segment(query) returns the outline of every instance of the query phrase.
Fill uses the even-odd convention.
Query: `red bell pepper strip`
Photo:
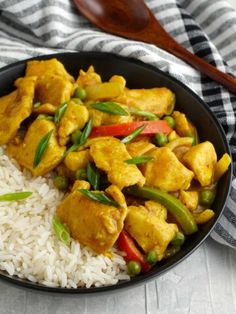
[[[91,132],[90,137],[107,136],[125,136],[129,134],[139,127],[145,125],[146,125],[145,129],[141,132],[141,134],[150,135],[158,133],[162,133],[169,134],[172,130],[168,124],[165,120],[157,120],[155,121],[141,121],[126,123],[107,125],[101,126],[97,126],[93,127]]]
[[[139,262],[142,268],[143,273],[144,272],[147,272],[151,267],[145,260],[143,255],[136,246],[133,239],[130,236],[125,230],[122,230],[117,241],[118,246],[119,250],[120,250],[126,253],[126,257],[125,255],[124,258],[126,261],[126,262],[133,261]]]

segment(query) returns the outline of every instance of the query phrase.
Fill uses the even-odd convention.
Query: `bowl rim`
[[[180,263],[195,251],[207,238],[219,220],[222,214],[231,189],[231,185],[233,168],[232,162],[228,170],[230,179],[227,185],[227,191],[223,205],[218,215],[211,227],[200,239],[196,241],[196,244],[189,247],[186,251],[178,260],[168,264],[157,272],[152,270],[144,274],[140,278],[139,276],[132,278],[132,280],[119,281],[117,284],[98,287],[92,287],[88,288],[84,287],[72,288],[50,287],[36,282],[32,282],[26,279],[21,279],[15,275],[11,276],[0,270],[0,279],[9,283],[32,290],[36,290],[42,292],[51,293],[55,295],[59,294],[70,295],[91,295],[119,291],[122,289],[136,287],[154,279],[168,271]],[[187,91],[194,98],[208,111],[222,137],[223,137],[226,151],[232,159],[231,151],[222,126],[219,122],[214,113],[210,109],[210,108],[192,89],[176,78],[154,66],[133,58],[121,56],[110,52],[86,51],[79,51],[75,52],[65,51],[56,53],[39,55],[12,63],[1,68],[0,69],[0,75],[4,75],[4,72],[19,65],[25,65],[27,61],[36,60],[46,60],[48,59],[73,55],[82,56],[90,56],[96,58],[107,56],[122,61],[124,61],[138,65],[156,72],[160,75],[165,76],[176,85]]]

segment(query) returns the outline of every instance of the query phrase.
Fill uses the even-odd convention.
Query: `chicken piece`
[[[126,145],[127,150],[129,154],[133,157],[138,156],[140,156],[146,153],[152,149],[155,148],[155,145],[144,140],[139,140],[141,141],[133,142],[132,142]]]
[[[170,149],[166,147],[156,148],[145,154],[154,158],[154,159],[143,165],[143,173],[146,179],[146,184],[149,186],[153,186],[162,189],[166,191],[177,191],[181,189],[187,189],[190,185],[191,181],[194,177],[194,173],[188,169],[179,161],[175,155]]]
[[[137,184],[142,187],[145,183],[145,179],[140,171],[137,166],[133,164],[129,164],[125,163],[125,160],[132,158],[127,151],[125,145],[117,139],[113,137],[105,137],[105,141],[103,137],[93,139],[90,144],[90,153],[97,167],[101,169],[107,173],[108,179],[112,184],[117,185],[121,189],[125,187]]]
[[[109,100],[112,98],[118,97],[119,96],[123,93],[124,89],[123,85],[118,82],[104,82],[106,83],[102,83],[94,85],[87,86],[85,89],[86,91],[86,99],[89,100],[95,100],[93,101],[100,100]]]
[[[57,209],[57,215],[61,222],[66,224],[70,230],[72,237],[83,245],[85,245],[89,247],[99,254],[104,253],[113,247],[123,227],[124,220],[127,214],[127,208],[124,196],[117,186],[111,186],[105,191],[109,194],[120,204],[120,207],[108,206],[90,199],[82,195],[79,191],[75,191],[69,194],[62,202]]]
[[[179,136],[183,137],[187,136],[194,135],[194,131],[191,125],[187,119],[186,115],[178,111],[174,111],[172,115],[172,116],[175,120],[176,126],[175,124],[175,129]]]
[[[126,105],[132,107],[145,111],[156,113],[160,115],[169,114],[171,113],[174,107],[175,101],[175,96],[172,91],[164,87],[160,88],[144,89],[125,89],[123,93],[117,98],[113,101],[117,101]]]
[[[109,80],[109,82],[119,82],[117,83],[121,84],[122,88],[124,89],[126,85],[126,81],[124,77],[122,76],[117,75],[113,75]]]
[[[126,116],[122,116],[105,113],[95,109],[88,109],[90,118],[93,120],[93,125],[96,126],[105,125],[116,124],[132,122],[133,120],[132,116],[130,114]]]
[[[41,105],[37,108],[33,108],[33,113],[37,114],[41,114],[52,115],[55,113],[56,109],[57,108],[53,105],[49,103],[46,103]]]
[[[36,100],[40,102],[42,105],[46,103],[48,103],[52,104],[55,108],[54,112],[55,112],[58,106],[67,101],[69,101],[72,95],[73,91],[73,85],[69,80],[59,76],[54,75],[48,76],[45,75],[38,79],[36,88],[35,95]]]
[[[34,95],[36,79],[36,77],[31,77],[29,78],[21,78],[17,83],[17,89],[9,94],[0,98],[0,145],[5,144],[9,142],[16,134],[21,124],[21,122],[25,120],[31,114]]]
[[[85,167],[88,165],[89,161],[92,161],[92,158],[91,158],[89,149],[85,149],[87,150],[84,150],[76,152],[72,152],[68,153],[64,160],[64,163],[67,168],[72,171],[75,171]]]
[[[87,72],[82,71],[84,70],[80,70],[79,75],[76,81],[76,84],[81,87],[84,88],[88,86],[94,85],[102,83],[102,81],[100,75],[95,72],[93,66],[90,66],[87,71]]]
[[[72,189],[72,192],[77,190],[78,189],[88,189],[89,191],[90,187],[90,183],[86,181],[82,180],[76,180],[73,185],[71,191]]]
[[[48,120],[42,119],[36,120],[30,125],[28,130],[22,143],[18,144],[9,143],[7,149],[7,153],[12,157],[22,166],[30,170],[34,176],[38,176],[43,175],[55,168],[61,161],[65,151],[65,147],[58,146],[56,135],[56,128],[53,122]],[[43,154],[40,162],[37,167],[33,167],[35,155],[36,150],[40,141],[50,130],[54,130],[47,145],[46,149]]]
[[[167,211],[165,207],[160,204],[156,202],[151,201],[147,201],[144,206],[129,206],[127,216],[125,220],[125,228],[130,235],[134,238],[143,250],[147,253],[153,249],[157,254],[158,262],[163,258],[165,250],[172,239],[174,238],[175,234],[178,230],[177,224],[171,224],[166,222],[167,216]]]
[[[27,62],[26,72],[26,76],[35,76],[39,77],[47,75],[48,76],[55,76],[55,75],[70,81],[70,82],[74,82],[74,78],[67,72],[63,64],[60,62],[55,58],[51,59],[38,61],[36,60]]]
[[[194,172],[195,176],[196,179],[200,182],[201,186],[207,186],[211,184],[213,179],[214,171],[215,166],[217,161],[217,156],[215,150],[215,149],[212,143],[208,141],[206,141],[190,148],[188,152],[184,155],[182,159],[184,164]]]
[[[76,104],[74,101],[70,101],[65,112],[62,117],[60,121],[58,130],[59,140],[60,145],[65,145],[68,141],[69,139],[69,135],[73,133],[74,131],[82,129],[85,125],[89,118],[89,114],[87,109],[85,106]]]
[[[198,205],[199,199],[199,195],[197,191],[187,191],[181,190],[180,193],[179,198],[182,203],[191,211],[192,211],[196,210]]]

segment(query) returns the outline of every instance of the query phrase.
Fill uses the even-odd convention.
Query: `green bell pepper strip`
[[[166,208],[175,218],[178,223],[179,223],[183,230],[184,234],[188,235],[197,232],[198,228],[193,216],[186,207],[182,204],[180,200],[166,192],[160,190],[155,188],[145,187],[141,187],[133,186],[123,189],[124,193],[135,196],[152,200],[157,201],[161,204],[166,207]]]

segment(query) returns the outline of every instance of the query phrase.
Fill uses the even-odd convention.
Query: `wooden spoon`
[[[202,59],[191,53],[175,41],[164,29],[159,23],[151,11],[146,5],[143,0],[74,0],[77,7],[84,16],[94,24],[105,31],[124,37],[153,44],[169,52],[185,61],[212,79],[216,81],[236,94],[236,79],[233,77],[219,70]]]

